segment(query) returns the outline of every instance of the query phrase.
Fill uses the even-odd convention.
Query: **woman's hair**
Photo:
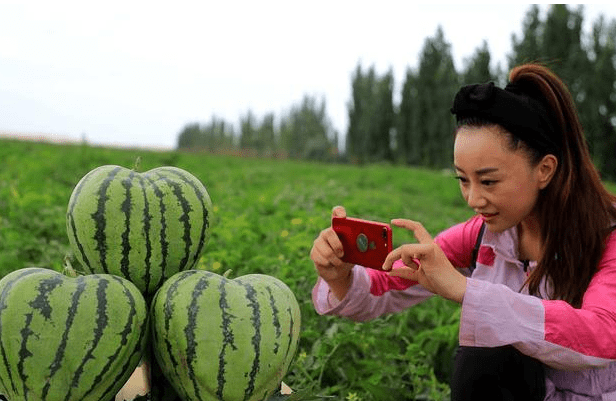
[[[616,197],[606,190],[592,161],[589,151],[571,94],[561,79],[545,66],[537,64],[524,64],[512,69],[509,76],[510,82],[505,90],[494,89],[492,84],[471,85],[462,89],[457,96],[452,111],[458,118],[458,126],[469,125],[499,125],[508,136],[511,150],[523,149],[534,166],[548,154],[554,154],[558,159],[557,169],[548,186],[540,191],[536,206],[543,244],[543,255],[526,282],[530,294],[539,295],[541,281],[545,277],[545,285],[550,288],[549,298],[564,300],[575,307],[580,307],[583,297],[605,249],[606,239],[616,221]],[[533,116],[526,104],[537,104],[539,119],[531,121]],[[511,118],[517,112],[526,114],[526,118]]]
[[[616,221],[616,197],[608,192],[601,181],[600,176],[592,161],[572,96],[563,81],[546,67],[538,64],[527,64],[513,68],[509,76],[510,83],[534,89],[552,117],[556,134],[560,141],[560,153],[556,172],[548,186],[540,192],[536,207],[539,216],[543,246],[543,256],[527,281],[529,292],[537,295],[542,277],[552,286],[551,298],[564,300],[576,307],[580,307],[583,297],[605,249],[606,239]],[[531,149],[531,154],[536,153],[538,149]]]

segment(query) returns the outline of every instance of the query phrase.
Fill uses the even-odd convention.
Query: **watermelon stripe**
[[[167,208],[164,202],[164,195],[160,188],[156,185],[155,181],[148,177],[145,177],[151,185],[157,198],[159,199],[159,206],[161,215],[160,218],[161,229],[160,227],[160,238],[159,242],[161,246],[161,262],[160,264],[161,272],[158,283],[157,283],[155,288],[159,288],[163,283],[167,276],[166,271],[169,249],[169,242],[167,238],[167,231],[166,212]]]
[[[121,206],[121,209],[125,216],[124,224],[125,230],[121,235],[122,241],[122,258],[120,263],[120,267],[123,277],[131,280],[129,268],[130,264],[129,256],[131,248],[129,239],[131,226],[130,222],[131,212],[132,197],[131,193],[132,183],[135,173],[131,171],[128,177],[122,180],[122,185],[125,189],[125,196]]]
[[[62,277],[59,275],[55,275],[45,280],[42,280],[38,288],[38,294],[34,300],[29,303],[32,308],[39,311],[46,319],[50,319],[52,311],[51,307],[49,303],[48,296],[54,289],[62,284]]]
[[[20,359],[17,365],[17,371],[19,378],[22,383],[23,387],[23,393],[27,396],[28,392],[26,382],[28,377],[24,371],[24,367],[25,359],[33,355],[27,348],[27,342],[29,337],[33,334],[36,334],[30,329],[30,325],[33,317],[33,313],[27,313],[26,316],[26,320],[24,324],[24,328],[20,330],[21,338],[21,345],[20,349],[19,354]]]
[[[4,363],[0,368],[2,380],[0,391],[11,400],[32,401],[71,401],[76,399],[94,401],[108,401],[114,398],[120,384],[126,381],[140,360],[147,335],[147,312],[146,305],[135,287],[126,280],[116,276],[80,276],[74,279],[70,279],[55,271],[47,269],[29,268],[11,273],[2,280],[0,295],[0,332],[11,334],[0,341]],[[84,358],[76,360],[72,351],[81,352]],[[4,382],[9,382],[13,385],[6,386]],[[81,346],[80,350],[70,348]]]
[[[207,191],[199,181],[189,173],[174,167],[160,167],[141,174],[119,166],[107,165],[94,169],[83,178],[72,193],[67,214],[67,230],[74,253],[86,270],[92,273],[115,274],[131,280],[142,292],[148,302],[158,289],[172,274],[192,268],[197,262],[209,239],[209,209],[212,205]]]
[[[74,190],[71,199],[68,210],[67,217],[70,224],[70,230],[73,237],[77,246],[81,256],[86,266],[90,266],[90,263],[82,244],[78,238],[77,229],[75,225],[74,213],[75,205],[77,202],[77,200],[81,194],[83,188],[88,181],[91,176],[94,175],[95,170],[92,170],[82,178]]]
[[[29,269],[25,269],[12,280],[7,283],[4,287],[0,296],[0,333],[2,330],[2,311],[7,308],[6,299],[11,291],[14,283],[26,276],[32,274],[39,273],[41,269],[35,268],[31,268]],[[11,387],[12,391],[17,393],[17,389],[7,357],[6,350],[1,338],[0,339],[0,345],[3,362],[3,365],[7,370],[8,375]],[[2,382],[2,388],[8,390],[6,383]]]
[[[247,400],[254,391],[256,377],[259,371],[260,357],[261,329],[261,319],[258,299],[257,298],[257,293],[252,285],[248,283],[241,283],[246,289],[246,296],[249,302],[249,306],[251,307],[252,311],[251,321],[255,330],[255,334],[253,335],[251,343],[252,343],[254,350],[254,357],[251,371],[249,375],[249,381],[247,386],[245,389],[245,396]]]
[[[50,366],[50,371],[49,378],[42,392],[43,400],[46,399],[47,394],[51,385],[53,377],[60,367],[65,353],[69,335],[78,307],[80,298],[84,291],[86,286],[82,275],[76,278],[77,282],[77,287],[72,297],[72,303],[70,308],[68,314],[60,345],[57,350],[54,360]]]
[[[136,314],[136,304],[135,299],[132,294],[124,284],[120,278],[114,276],[114,279],[121,283],[125,290],[125,294],[131,306],[131,313],[129,314],[127,323],[124,330],[120,333],[122,336],[122,340],[119,344],[126,344],[132,332],[133,321],[135,320]],[[118,374],[112,383],[125,382],[128,378],[126,372],[133,373],[129,368],[134,365],[130,363],[136,358],[141,360],[142,354],[142,350],[141,346],[137,346],[131,356],[126,359],[124,364],[121,370],[119,370]],[[144,344],[145,338],[148,333],[146,320],[140,328],[140,337],[137,344],[141,345]],[[100,400],[112,399],[116,396],[111,386]],[[109,361],[108,365],[115,361],[122,351],[122,347],[118,347],[116,351]],[[100,375],[93,381],[96,382],[106,371],[106,369],[102,369]]]
[[[155,321],[152,340],[157,360],[165,374],[183,399],[249,400],[266,399],[272,394],[289,367],[298,342],[299,306],[289,288],[272,277],[261,275],[248,275],[231,280],[207,271],[191,270],[175,275],[166,282],[156,296],[151,307],[151,318]]]
[[[200,389],[199,383],[194,371],[193,363],[196,357],[196,349],[197,343],[195,335],[195,332],[198,319],[199,305],[199,298],[203,292],[208,286],[208,277],[201,277],[195,286],[192,295],[190,307],[188,309],[188,323],[184,330],[187,342],[186,353],[186,362],[189,378],[193,385],[194,394],[196,399],[201,399]]]
[[[89,342],[89,348],[86,355],[77,368],[73,377],[72,383],[66,396],[65,401],[69,401],[71,397],[72,389],[78,386],[86,364],[90,359],[94,359],[93,351],[95,350],[99,343],[108,322],[107,309],[107,301],[106,290],[109,284],[107,280],[99,280],[96,293],[97,302],[96,317],[96,326],[94,330],[94,336],[93,340]]]
[[[102,269],[105,273],[109,273],[106,261],[107,246],[107,242],[105,230],[106,226],[105,205],[108,198],[106,193],[114,178],[122,168],[120,167],[115,167],[107,176],[101,185],[98,194],[98,207],[96,212],[91,215],[92,219],[95,221],[96,227],[96,231],[94,237],[93,237],[97,244],[96,249],[99,253],[99,258]]]
[[[59,276],[53,276],[41,281],[38,287],[38,294],[36,298],[28,304],[33,308],[37,310],[47,319],[51,318],[51,314],[52,310],[48,300],[48,296],[57,286],[61,285],[63,281],[62,277],[58,275]]]
[[[289,307],[287,310],[289,316],[290,324],[290,333],[295,333],[295,326],[296,322],[295,322],[293,317],[294,315],[292,309]],[[285,360],[287,360],[289,354],[293,348],[293,336],[289,335],[288,341],[286,349]],[[289,363],[290,365],[290,360]]]
[[[193,189],[199,200],[202,208],[202,212],[203,224],[202,224],[199,242],[193,261],[194,264],[197,260],[202,251],[206,241],[206,233],[209,226],[209,215],[208,210],[205,203],[204,198],[209,196],[201,191],[201,190],[195,183],[194,179],[190,179],[180,170],[173,168],[169,168],[165,170],[178,176]]]
[[[192,245],[190,213],[193,209],[185,196],[180,185],[170,180],[159,172],[158,176],[170,186],[180,205],[183,213],[178,220],[183,223],[184,231],[182,238],[184,243],[184,256],[179,265],[179,270],[181,271],[186,269],[190,254],[190,250]]]
[[[296,329],[295,328],[296,323],[294,319],[294,314],[293,310],[290,305],[293,303],[294,299],[289,299],[289,302],[285,304],[287,305],[286,312],[288,314],[289,324],[289,333],[295,333]],[[284,359],[288,360],[289,353],[294,352],[293,345],[293,335],[289,335],[284,358]],[[277,287],[283,292],[289,292],[289,288],[280,283],[276,282],[272,283]]]
[[[223,393],[226,382],[225,377],[225,372],[226,358],[225,360],[227,346],[230,346],[233,350],[237,349],[234,343],[234,338],[233,333],[230,328],[232,321],[232,315],[228,311],[229,306],[227,300],[227,293],[226,288],[227,280],[223,278],[220,282],[219,287],[220,298],[219,299],[219,306],[222,316],[222,323],[221,325],[223,338],[221,350],[219,354],[219,365],[217,377],[217,390],[216,395],[221,399],[223,399]]]
[[[177,288],[181,282],[181,280],[176,280],[170,287],[166,293],[167,298],[164,304],[164,313],[165,331],[166,335],[164,340],[165,344],[166,357],[170,360],[171,364],[174,368],[176,375],[177,373],[178,361],[174,358],[174,353],[169,334],[170,328],[170,323],[174,314],[174,298],[178,293]],[[189,270],[181,273],[180,277],[184,278],[196,273],[196,271]],[[186,394],[186,390],[182,389],[181,393]],[[161,352],[160,348],[158,351]]]
[[[135,318],[137,314],[136,307],[136,301],[132,294],[126,286],[124,281],[118,277],[114,276],[113,279],[122,285],[124,294],[128,302],[128,308],[129,312],[127,317],[127,321],[122,331],[118,333],[121,337],[118,346],[112,356],[109,357],[106,364],[92,382],[97,383],[101,381],[104,375],[119,356],[124,345],[128,343],[129,337],[131,333]],[[116,383],[124,379],[126,373],[135,357],[141,357],[141,351],[140,347],[136,347],[132,355],[125,360],[123,367],[111,383]],[[145,336],[147,332],[145,323],[140,329],[140,338],[138,344],[142,344]],[[112,385],[106,390],[105,395],[101,399],[103,400],[112,399],[113,394],[109,394],[114,390]],[[94,387],[93,385],[89,392],[85,393],[83,398],[87,400]]]
[[[273,352],[277,355],[280,345],[279,341],[282,333],[281,328],[279,317],[279,311],[274,298],[271,287],[267,286],[266,289],[269,295],[270,306],[272,310],[272,314],[273,324],[275,330],[275,334],[277,341],[275,342]]]
[[[145,238],[145,242],[146,252],[144,261],[145,263],[145,288],[149,290],[151,278],[151,274],[150,270],[151,268],[152,246],[150,236],[151,222],[153,217],[150,213],[150,209],[148,200],[144,184],[144,180],[142,176],[139,176],[139,183],[144,201],[143,220],[143,231]]]
[[[294,318],[294,313],[291,307],[287,306],[286,311],[289,317],[290,333],[295,333],[296,330],[295,325],[301,322],[295,322]],[[288,361],[288,356],[290,352],[295,351],[292,346],[293,342],[293,335],[289,336],[284,359]],[[287,292],[289,291],[288,287],[284,286],[280,283],[276,282],[278,283],[273,283],[283,292]],[[294,300],[289,300],[289,303],[287,305],[291,305]],[[290,360],[289,363],[290,365]]]

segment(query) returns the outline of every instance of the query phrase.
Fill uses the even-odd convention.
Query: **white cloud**
[[[258,116],[271,111],[278,116],[307,94],[326,97],[328,112],[338,130],[345,132],[347,120],[346,105],[350,97],[350,76],[359,61],[366,67],[374,65],[381,74],[392,67],[399,88],[408,67],[416,67],[416,61],[426,38],[434,35],[438,25],[442,26],[458,66],[486,39],[494,58],[503,62],[510,49],[511,34],[520,30],[528,5],[502,5],[411,4],[405,1],[326,1],[294,2],[274,0],[198,2],[185,0],[169,2],[115,0],[97,3],[78,1],[0,1],[0,101],[5,111],[0,118],[0,130],[27,130],[35,126],[41,131],[58,132],[79,137],[85,132],[92,141],[174,146],[179,131],[185,123],[208,120],[215,114],[236,124],[240,115],[250,109]]]

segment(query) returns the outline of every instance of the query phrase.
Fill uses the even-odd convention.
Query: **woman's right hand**
[[[330,226],[322,231],[314,241],[310,256],[320,277],[327,282],[333,294],[340,300],[344,298],[351,284],[351,271],[354,264],[343,262],[341,259],[344,253],[342,244],[338,236]],[[346,217],[346,210],[341,206],[335,206],[332,211],[332,217]]]

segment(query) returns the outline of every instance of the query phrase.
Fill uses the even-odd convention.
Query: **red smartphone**
[[[332,217],[332,228],[338,235],[342,243],[344,252],[343,261],[375,269],[382,270],[382,266],[387,256],[392,250],[392,230],[389,224],[355,218],[344,217],[346,218]]]

